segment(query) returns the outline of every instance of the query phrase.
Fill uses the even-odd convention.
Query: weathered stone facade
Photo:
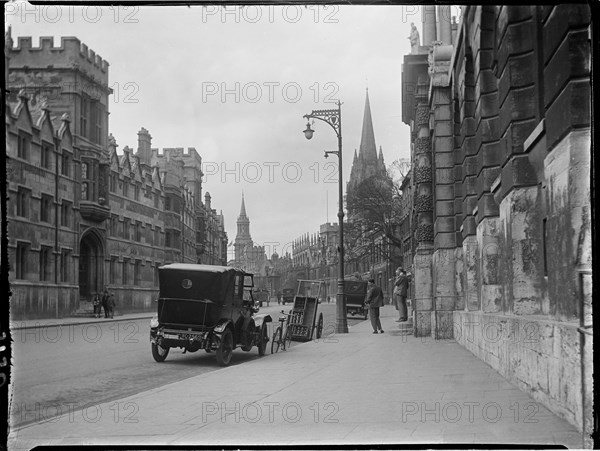
[[[178,261],[225,264],[227,238],[224,230],[223,217],[210,207],[209,195],[201,202],[201,159],[195,150],[166,149],[161,156],[157,149],[150,149],[150,135],[144,128],[139,132],[137,154],[127,147],[118,156],[116,140],[108,133],[108,63],[75,38],[62,38],[60,47],[54,47],[52,38],[40,38],[40,48],[31,47],[31,38],[19,38],[15,48],[8,32],[5,47],[5,59],[9,65],[6,125],[8,250],[11,288],[10,312],[12,320],[67,316],[79,309],[81,300],[87,304],[96,293],[107,287],[116,294],[117,311],[149,310],[158,291],[157,266]]]
[[[587,5],[560,5],[552,6],[464,6],[457,33],[438,35],[403,60],[403,121],[412,127],[413,161],[415,200],[416,239],[420,242],[414,255],[416,296],[415,335],[454,338],[516,384],[589,435],[591,428],[591,215],[590,170],[591,147],[590,10]],[[418,230],[428,224],[427,209],[429,193],[434,195],[431,219],[433,237]],[[432,168],[432,192],[428,190],[427,166]],[[433,33],[431,24],[424,24],[424,36]]]

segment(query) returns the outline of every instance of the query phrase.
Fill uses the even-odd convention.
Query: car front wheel
[[[151,344],[152,351],[152,355],[155,361],[158,362],[163,362],[166,358],[169,352],[170,347],[169,349],[168,347],[164,348],[154,343]]]
[[[233,336],[230,329],[226,329],[220,338],[220,343],[218,348],[216,352],[216,357],[217,361],[220,366],[227,366],[230,364],[233,350]]]

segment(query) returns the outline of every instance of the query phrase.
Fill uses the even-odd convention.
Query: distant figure
[[[406,301],[408,289],[409,284],[412,276],[407,274],[403,268],[399,267],[396,272],[396,279],[394,285],[394,296],[396,299],[396,308],[399,312],[399,318],[396,322],[402,322],[407,321],[407,306]]]
[[[93,306],[94,316],[97,318],[101,317],[100,316],[102,307],[101,300],[99,293],[96,293],[93,300]]]
[[[107,303],[108,314],[107,318],[113,318],[114,316],[114,310],[116,303],[114,295],[111,293],[109,293]]]
[[[102,307],[104,311],[104,317],[106,318],[110,317],[108,315],[108,307],[109,293],[107,289],[105,288],[102,296],[101,303]]]
[[[420,45],[420,38],[419,33],[416,26],[412,22],[411,24],[411,29],[410,36],[407,38],[410,40],[411,46],[411,53],[414,53],[413,54],[418,52],[418,48]]]
[[[276,297],[277,295],[277,300],[278,304],[281,304],[281,300],[282,294],[280,291],[278,291]]]
[[[380,318],[380,313],[379,309],[383,306],[383,298],[384,298],[382,289],[376,285],[374,279],[369,279],[368,284],[368,290],[366,299],[365,303],[369,309],[369,314],[374,334],[380,333],[384,333],[381,325]]]

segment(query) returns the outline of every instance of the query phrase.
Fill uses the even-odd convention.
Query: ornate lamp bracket
[[[341,134],[341,107],[342,103],[338,100],[337,104],[339,108],[335,109],[314,110],[309,114],[302,116],[307,119],[317,119],[327,123],[333,128],[338,138],[340,138]]]

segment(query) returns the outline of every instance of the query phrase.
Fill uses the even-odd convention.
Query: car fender
[[[272,322],[272,317],[268,314],[262,314],[260,315],[256,315],[253,317],[255,322],[255,326],[258,330],[262,325],[264,323]]]
[[[232,330],[233,328],[233,322],[229,319],[223,319],[214,327],[213,332],[220,335],[221,334],[225,331],[227,327],[231,324]]]

